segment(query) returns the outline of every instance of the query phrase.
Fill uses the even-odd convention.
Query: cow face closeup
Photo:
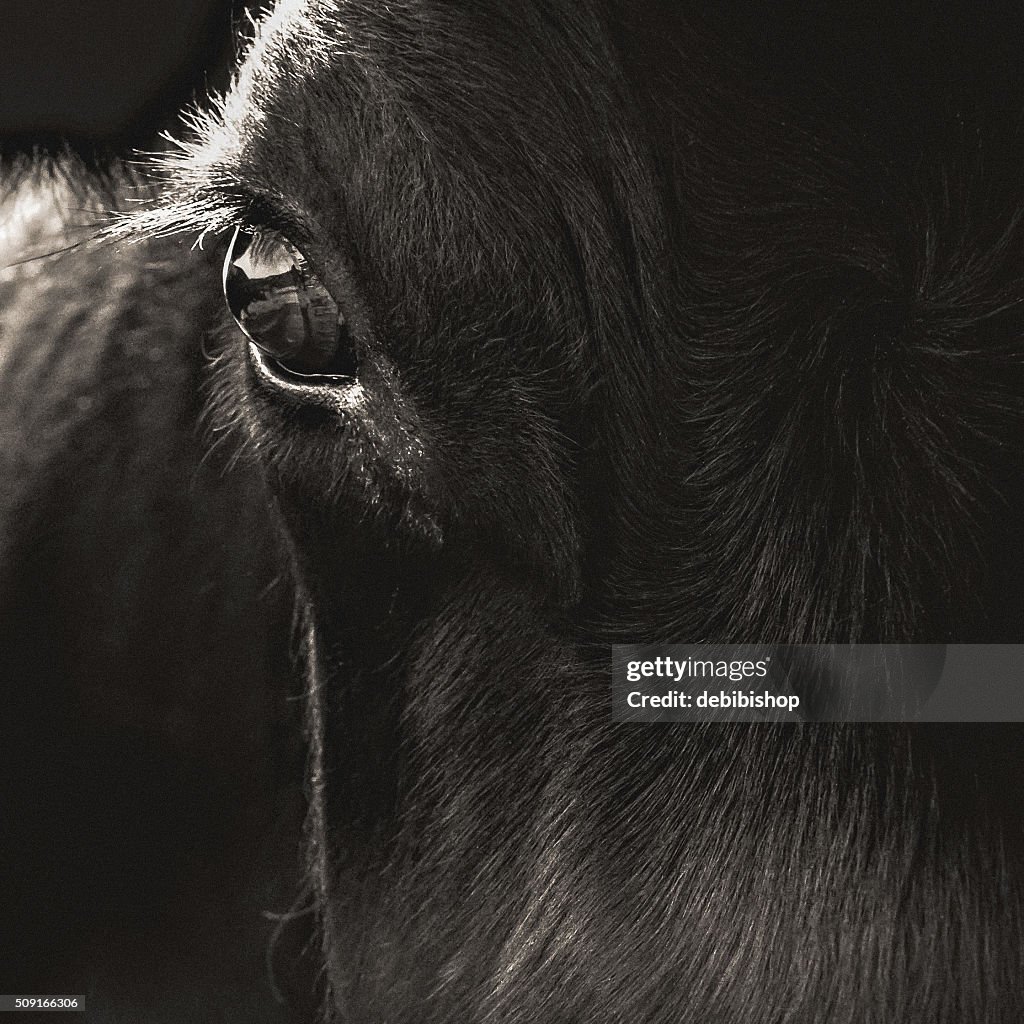
[[[1024,608],[1024,529],[1016,511],[1024,449],[1024,248],[1013,160],[969,161],[956,145],[907,165],[818,111],[794,116],[745,81],[679,4],[648,2],[283,0],[258,24],[231,87],[158,164],[145,203],[114,221],[102,257],[153,275],[123,301],[151,311],[159,295],[198,296],[165,351],[204,352],[202,412],[172,417],[235,446],[210,519],[223,559],[196,547],[196,594],[227,594],[253,617],[237,629],[213,610],[203,621],[202,651],[258,635],[289,648],[243,567],[251,557],[296,605],[294,658],[284,675],[302,690],[307,761],[305,846],[326,1019],[339,1022],[638,1022],[692,1024],[1016,1022],[1024,1018],[1020,730],[804,725],[614,724],[608,706],[612,643],[944,643],[1018,640]],[[139,650],[160,650],[175,604],[140,633]],[[157,374],[155,396],[179,386]]]

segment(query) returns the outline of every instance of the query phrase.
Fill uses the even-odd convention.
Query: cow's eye
[[[242,331],[260,349],[286,371],[303,376],[352,377],[357,373],[358,365],[346,318],[327,289],[313,272],[300,251],[279,234],[272,231],[252,232],[237,228],[228,251],[224,266],[223,283],[227,305]]]

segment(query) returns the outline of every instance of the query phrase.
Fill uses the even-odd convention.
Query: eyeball
[[[304,377],[354,377],[358,369],[358,361],[346,318],[327,289],[311,269],[301,252],[276,231],[248,231],[238,227],[229,246],[224,266],[223,287],[227,305],[239,327],[249,340],[287,372]]]

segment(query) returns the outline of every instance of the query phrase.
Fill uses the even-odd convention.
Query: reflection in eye
[[[227,304],[240,328],[253,343],[288,371],[305,376],[355,376],[358,366],[352,339],[344,316],[328,291],[312,271],[299,251],[276,232],[254,233],[238,228],[230,244],[224,267],[223,284]]]

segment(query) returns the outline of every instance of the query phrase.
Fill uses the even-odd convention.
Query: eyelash
[[[238,214],[238,226],[255,234],[270,232],[275,232],[278,236],[288,240],[293,246],[302,246],[309,238],[310,232],[306,229],[298,217],[292,216],[278,204],[259,197],[248,196],[244,198]]]

